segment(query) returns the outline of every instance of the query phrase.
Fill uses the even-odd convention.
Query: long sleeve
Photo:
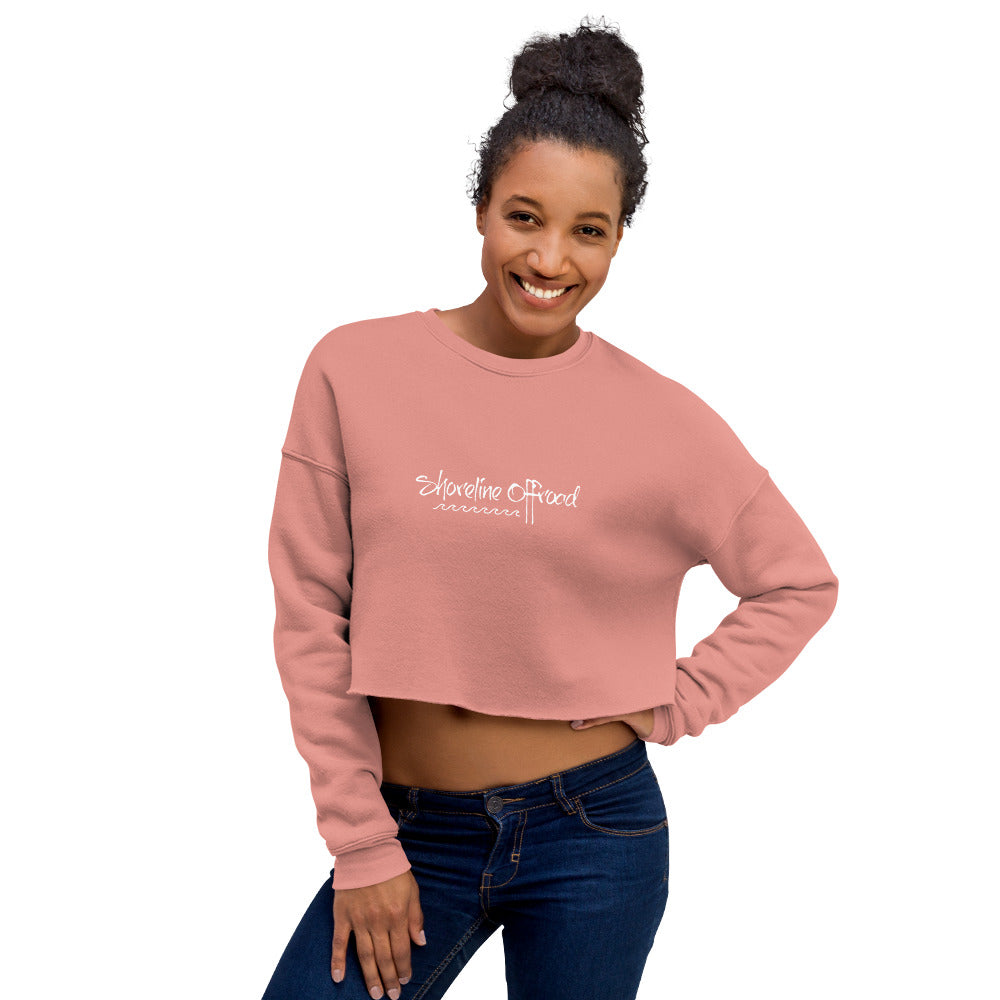
[[[737,512],[723,540],[700,561],[709,563],[722,583],[740,602],[710,635],[696,644],[690,656],[677,659],[674,703],[654,707],[654,728],[646,740],[669,746],[685,735],[698,736],[708,725],[723,722],[775,680],[788,668],[810,639],[832,615],[837,599],[839,582],[808,528],[767,474]]]
[[[366,695],[350,694],[351,656],[348,639],[353,567],[349,482],[340,449],[332,392],[321,375],[315,350],[303,371],[281,460],[267,554],[275,593],[274,653],[287,700],[295,745],[308,766],[319,831],[334,858],[334,888],[355,888],[395,877],[411,868],[397,834],[397,827],[381,795],[382,765],[378,735]],[[314,449],[322,458],[297,450],[305,445]]]

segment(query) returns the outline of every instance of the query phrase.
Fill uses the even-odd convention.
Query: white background
[[[10,4],[0,23],[2,106],[3,554],[4,994],[13,997],[259,998],[295,924],[332,864],[316,829],[306,767],[294,747],[271,644],[273,602],[265,544],[280,454],[296,380],[309,349],[327,330],[354,319],[470,303],[484,286],[467,180],[480,136],[502,114],[511,55],[535,32],[572,31],[585,14],[606,15],[637,50],[646,71],[649,189],[601,291],[579,322],[699,394],[725,417],[810,526],[842,583],[836,613],[783,677],[726,723],[668,748],[649,746],[671,819],[671,895],[638,996],[713,1000],[751,993],[774,999],[996,997],[996,645],[996,372],[998,245],[997,34],[990,3],[778,2],[435,4],[231,3]],[[685,655],[736,603],[705,567],[690,574],[681,604],[677,651]],[[454,1000],[505,997],[501,935],[493,935],[449,991]]]

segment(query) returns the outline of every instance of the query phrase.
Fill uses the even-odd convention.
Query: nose
[[[536,242],[527,255],[527,264],[537,272],[539,276],[548,279],[557,279],[566,272],[568,255],[564,244],[556,233],[546,237],[539,233],[536,237]]]

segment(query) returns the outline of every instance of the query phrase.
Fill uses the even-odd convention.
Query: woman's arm
[[[654,708],[653,729],[647,740],[669,746],[685,735],[698,736],[708,725],[723,722],[780,676],[834,612],[840,584],[807,526],[767,474],[737,513],[723,540],[701,560],[710,564],[724,586],[740,600],[736,607],[709,636],[697,643],[690,656],[678,658],[674,703]]]
[[[334,888],[356,888],[387,880],[411,868],[397,836],[397,827],[381,795],[382,769],[381,749],[367,696],[347,693],[351,680],[351,651],[347,640],[352,592],[353,549],[350,528],[350,494],[332,391],[320,363],[323,341],[311,353],[300,380],[282,455],[268,545],[268,557],[275,595],[274,649],[277,666],[288,702],[295,746],[308,765],[319,830],[335,859]]]

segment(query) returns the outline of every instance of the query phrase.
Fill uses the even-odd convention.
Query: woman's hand
[[[419,900],[419,889],[411,869],[393,878],[369,886],[337,890],[334,894],[334,929],[331,970],[335,983],[343,980],[349,936],[353,930],[358,957],[369,993],[373,996],[383,996],[377,990],[383,988],[392,1000],[400,997],[400,986],[409,982],[412,975],[410,941],[420,945],[426,944],[423,928],[423,915]]]
[[[571,727],[575,729],[580,730],[615,721],[621,721],[631,726],[638,736],[642,739],[647,739],[652,733],[654,722],[654,710],[652,708],[623,715],[615,715],[571,722]]]

